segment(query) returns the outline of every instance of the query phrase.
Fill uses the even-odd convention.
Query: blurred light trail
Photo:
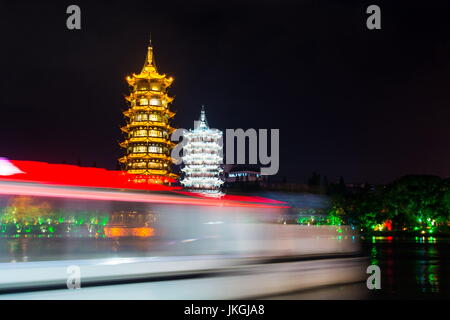
[[[180,189],[180,187],[173,187],[161,184],[147,183],[137,183],[133,181],[142,179],[142,176],[129,174],[123,171],[113,171],[100,168],[86,167],[81,167],[73,165],[59,164],[51,164],[43,162],[8,160],[4,158],[0,158],[0,180],[23,182],[34,182],[48,184],[67,186],[93,187],[106,188],[120,188],[155,191],[168,191]],[[152,176],[144,176],[148,179]]]
[[[281,204],[286,205],[286,202],[276,200],[258,196],[250,196],[234,195],[230,195],[226,194],[220,198],[222,199],[220,200],[242,201],[257,202],[262,203]],[[192,196],[207,199],[212,198],[205,195],[198,193],[182,191],[173,191],[176,193]]]
[[[216,199],[202,196],[195,193],[176,191],[182,188],[158,184],[146,183],[135,183],[133,179],[139,179],[140,176],[129,174],[123,171],[111,171],[106,169],[60,164],[51,164],[43,162],[29,161],[17,161],[0,158],[0,181],[8,181],[16,184],[0,185],[0,194],[57,197],[65,197],[90,200],[132,201],[139,202],[221,206],[273,208],[288,208],[284,202],[260,197],[228,195]],[[185,196],[151,194],[153,195],[136,194],[131,192],[97,191],[89,188],[127,189],[149,191],[173,191]],[[85,189],[57,188],[62,187],[81,187]],[[270,206],[253,204],[253,203],[270,204]],[[195,198],[185,198],[186,194]],[[48,186],[40,186],[36,184],[46,184]],[[32,184],[17,184],[18,183],[34,183]]]
[[[288,208],[288,206],[284,206],[247,202],[243,202],[217,199],[189,198],[185,196],[181,196],[166,194],[151,193],[153,194],[101,190],[63,187],[59,186],[53,186],[33,184],[27,184],[0,182],[0,194],[7,195],[21,195],[77,199],[134,202],[169,204],[190,205],[209,206],[234,207],[267,208]],[[252,197],[246,197],[247,201],[251,201]]]
[[[1,299],[91,299],[100,300],[137,299],[247,299],[266,298],[283,294],[296,293],[300,290],[310,290],[314,288],[326,288],[333,285],[364,283],[366,276],[365,270],[368,263],[366,258],[351,257],[338,259],[324,256],[288,262],[275,261],[265,262],[257,258],[241,258],[217,256],[203,256],[199,257],[165,257],[118,259],[75,260],[60,262],[47,262],[16,263],[14,267],[0,268],[0,287]],[[68,265],[78,265],[83,267],[83,290],[69,290],[65,287],[66,277],[66,269]],[[358,299],[365,298],[368,292],[366,288],[355,297]],[[342,289],[333,295],[333,299],[342,299]]]

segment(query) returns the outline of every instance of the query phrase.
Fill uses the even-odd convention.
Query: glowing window
[[[161,106],[161,100],[157,98],[153,98],[151,99],[150,100],[150,105],[155,106]]]
[[[152,91],[161,91],[161,87],[159,83],[157,82],[151,82],[150,86]]]
[[[139,100],[139,102],[141,106],[144,105],[148,105],[148,99],[144,98],[143,98]]]
[[[137,137],[143,137],[147,136],[147,130],[136,130],[134,133],[136,134],[133,134]]]
[[[144,80],[140,80],[142,81],[139,81],[138,86],[138,90],[144,91],[148,90],[148,82]]]
[[[161,153],[162,150],[161,147],[155,146],[149,146],[149,152],[152,153]]]
[[[154,114],[150,114],[149,118],[150,118],[151,121],[160,121],[161,119],[160,115]]]
[[[146,168],[146,163],[144,162],[139,162],[137,163],[133,163],[133,167],[136,168]]]
[[[133,148],[133,152],[140,153],[145,153],[146,151],[146,146],[136,146]]]
[[[160,137],[162,136],[162,132],[157,130],[149,130],[149,136],[154,137]]]
[[[154,168],[152,169],[158,168],[158,169],[162,167],[160,163],[153,162],[149,162],[148,165],[149,168]]]
[[[136,121],[147,121],[148,119],[148,115],[146,114],[137,114],[135,118]]]

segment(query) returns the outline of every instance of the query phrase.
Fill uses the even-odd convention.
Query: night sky
[[[2,47],[0,53],[0,155],[9,159],[75,163],[81,159],[81,164],[116,169],[116,159],[123,153],[117,142],[123,138],[119,128],[125,121],[121,111],[127,107],[123,98],[128,92],[124,76],[141,70],[146,54],[148,39],[151,32],[158,70],[176,78],[170,93],[175,96],[173,108],[177,113],[173,121],[174,127],[191,128],[199,115],[201,105],[205,104],[210,126],[218,128],[280,128],[280,178],[286,176],[288,181],[303,183],[314,170],[332,181],[343,175],[346,182],[386,183],[406,174],[433,174],[445,177],[450,176],[450,32],[449,5],[442,1],[349,1],[128,1],[112,2],[38,2],[0,3],[0,34]],[[73,31],[66,29],[66,7],[71,4],[80,5],[82,14],[82,30]],[[382,29],[371,31],[366,28],[366,7],[378,3],[382,12]]]

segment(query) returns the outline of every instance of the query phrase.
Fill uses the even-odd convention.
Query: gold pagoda
[[[126,139],[119,145],[126,149],[126,155],[119,159],[128,173],[137,175],[137,182],[168,183],[178,175],[171,173],[171,151],[175,144],[170,141],[170,134],[175,130],[170,126],[169,120],[176,114],[170,110],[170,104],[174,99],[166,94],[174,79],[159,73],[156,67],[153,54],[153,48],[150,41],[148,46],[147,57],[141,72],[127,77],[126,80],[130,87],[130,93],[126,98],[129,108],[123,112],[126,118],[126,125],[120,129],[126,134]]]

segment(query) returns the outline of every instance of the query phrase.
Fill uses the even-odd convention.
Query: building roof
[[[248,171],[253,172],[260,173],[260,166],[256,165],[246,164],[238,164],[236,165],[235,165],[229,169],[229,172],[237,172]]]

